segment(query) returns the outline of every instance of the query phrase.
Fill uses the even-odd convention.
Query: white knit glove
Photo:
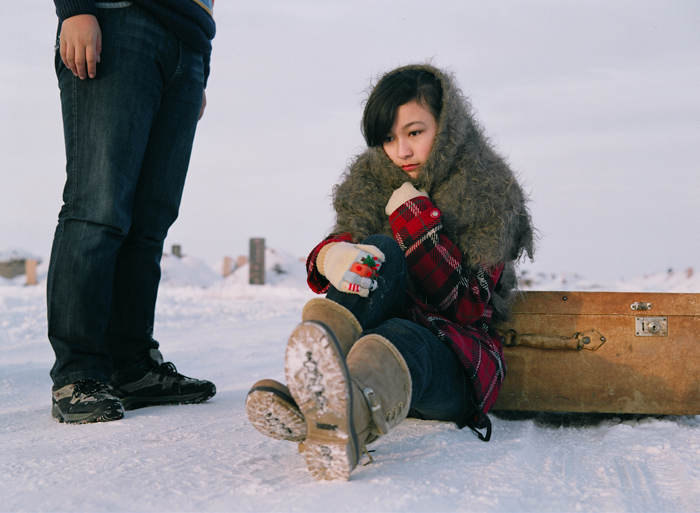
[[[336,289],[342,292],[357,294],[363,297],[368,297],[369,293],[377,288],[377,273],[385,259],[384,254],[377,247],[370,245],[353,244],[348,242],[340,242],[331,245],[327,252],[319,254],[317,261],[319,272],[325,276]]]
[[[424,197],[428,197],[427,193],[421,190],[417,190],[410,182],[405,182],[402,186],[395,190],[388,202],[385,208],[386,215],[390,215],[399,207],[406,202],[412,199],[423,196]]]

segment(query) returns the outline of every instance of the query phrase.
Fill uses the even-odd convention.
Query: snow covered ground
[[[263,377],[283,379],[283,358],[287,335],[299,317],[303,305],[312,295],[305,286],[302,263],[285,253],[267,250],[267,286],[248,286],[246,265],[224,280],[195,258],[166,257],[157,313],[156,334],[166,358],[175,362],[182,373],[214,380],[219,392],[210,402],[198,405],[147,408],[130,412],[122,421],[94,425],[68,426],[51,421],[49,369],[54,357],[46,339],[44,263],[39,268],[40,286],[24,287],[24,278],[0,279],[0,511],[15,511],[602,511],[700,511],[700,416],[631,418],[543,414],[523,415],[519,418],[494,417],[493,441],[484,444],[468,431],[447,423],[408,420],[373,446],[375,463],[355,469],[349,482],[316,483],[294,444],[266,439],[248,424],[243,407],[249,385]],[[577,276],[526,276],[534,289],[590,289],[700,292],[700,275],[685,271],[606,285],[590,283]]]

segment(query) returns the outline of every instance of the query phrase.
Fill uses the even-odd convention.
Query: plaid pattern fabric
[[[410,275],[417,287],[417,293],[407,292],[407,318],[427,328],[453,351],[466,371],[474,390],[473,402],[476,411],[468,423],[471,427],[482,428],[490,424],[486,415],[496,401],[506,370],[502,352],[502,338],[489,324],[492,314],[491,295],[503,269],[503,264],[487,269],[480,267],[475,271],[462,267],[462,253],[442,232],[441,211],[426,197],[419,197],[408,201],[391,214],[390,221],[395,239],[404,251]],[[330,284],[317,270],[316,257],[323,246],[331,242],[352,241],[351,234],[345,233],[327,238],[316,247],[307,258],[308,284],[316,293],[326,293]]]
[[[390,215],[390,220],[395,238],[405,253],[410,274],[418,287],[418,294],[409,294],[408,313],[413,321],[429,329],[454,352],[465,369],[474,387],[474,402],[478,412],[473,422],[476,427],[483,427],[487,420],[485,416],[495,402],[506,371],[502,350],[502,340],[499,334],[489,326],[493,310],[489,304],[493,290],[503,269],[503,264],[490,269],[480,267],[473,271],[462,266],[462,253],[442,232],[441,211],[426,197],[419,197],[405,203]]]

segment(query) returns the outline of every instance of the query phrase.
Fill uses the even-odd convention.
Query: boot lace
[[[167,376],[180,377],[185,377],[177,372],[175,365],[171,362],[164,362],[157,368],[156,372],[163,375]]]

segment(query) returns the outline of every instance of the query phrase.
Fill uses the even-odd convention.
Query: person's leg
[[[127,410],[153,405],[168,404],[199,403],[212,397],[216,392],[215,385],[209,381],[190,378],[176,372],[174,364],[164,362],[153,337],[153,329],[156,299],[160,276],[160,264],[164,240],[170,227],[177,217],[187,172],[197,119],[202,103],[204,81],[202,55],[180,44],[174,73],[165,84],[162,100],[152,126],[134,199],[130,231],[119,251],[116,264],[111,313],[107,330],[108,345],[115,364],[110,385]]]
[[[153,122],[133,200],[132,220],[129,232],[118,252],[116,259],[110,318],[107,329],[107,340],[116,373],[127,373],[121,377],[121,381],[137,375],[151,360],[149,353],[159,345],[153,338],[153,330],[156,300],[161,273],[160,266],[164,240],[170,227],[177,218],[189,163],[198,116],[202,101],[204,77],[201,53],[180,44],[170,51],[177,51],[177,59],[172,61],[174,73],[165,81],[161,101]]]
[[[466,374],[454,353],[426,328],[404,319],[390,319],[376,328],[368,330],[362,334],[378,334],[389,340],[400,352],[409,368],[412,381],[412,393],[409,416],[433,420],[453,421],[461,425],[470,408],[470,390]]]
[[[161,50],[151,30],[145,28],[152,20],[142,16],[142,10],[133,6],[123,8],[98,10],[103,37],[103,47],[97,78],[84,81],[74,77],[56,55],[56,67],[61,96],[67,159],[67,178],[63,196],[64,204],[61,210],[52,248],[47,289],[49,338],[56,354],[56,362],[51,372],[55,387],[61,387],[85,378],[107,382],[112,372],[112,356],[103,339],[110,314],[117,255],[131,227],[131,213],[143,157],[158,104],[161,86],[160,65],[153,57]]]
[[[385,255],[385,260],[378,273],[378,287],[365,298],[355,294],[341,292],[331,286],[326,297],[342,305],[354,314],[362,327],[366,330],[376,327],[384,320],[403,316],[407,284],[407,268],[404,254],[397,242],[393,238],[383,235],[372,235],[362,242],[364,244],[373,245],[379,248]]]
[[[216,391],[214,383],[180,375],[172,363],[164,362],[153,336],[154,319],[163,244],[169,228],[177,217],[188,167],[198,116],[203,101],[204,70],[202,53],[184,45],[150,13],[134,3],[125,9],[106,9],[105,18],[117,20],[103,30],[103,51],[101,61],[121,63],[121,71],[129,70],[135,73],[119,92],[127,98],[119,103],[125,127],[130,130],[145,131],[145,137],[139,139],[138,160],[135,170],[128,169],[128,224],[111,260],[109,297],[105,299],[109,307],[100,339],[112,363],[106,380],[126,410],[160,404],[196,403],[209,399]],[[122,145],[117,151],[128,153],[129,145]],[[98,80],[106,71],[98,68]]]

